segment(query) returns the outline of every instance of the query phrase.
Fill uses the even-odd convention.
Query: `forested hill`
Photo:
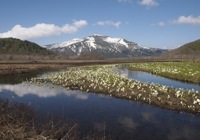
[[[199,55],[200,57],[200,39],[186,44],[185,44],[182,46],[169,52],[170,54],[177,55],[192,55],[190,56],[195,55]]]
[[[51,54],[51,52],[45,48],[42,47],[35,43],[27,41],[23,41],[19,39],[11,38],[0,38],[0,54],[26,54],[35,55],[33,54],[42,55],[47,55]]]

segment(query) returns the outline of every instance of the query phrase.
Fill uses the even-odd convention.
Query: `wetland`
[[[10,80],[4,80],[1,76],[0,93],[0,98],[3,100],[7,100],[18,104],[21,103],[29,107],[31,107],[41,120],[51,121],[52,117],[58,121],[64,118],[70,122],[75,122],[79,129],[79,139],[84,138],[88,133],[92,135],[102,136],[94,139],[141,139],[164,139],[168,140],[181,139],[198,139],[200,135],[199,133],[200,117],[198,112],[199,110],[199,105],[198,101],[199,97],[199,86],[194,84],[182,83],[184,85],[179,85],[171,87],[171,85],[163,85],[167,79],[146,73],[128,70],[125,66],[111,65],[104,66],[98,66],[76,67],[69,68],[65,71],[41,74],[31,76],[37,78],[31,78],[27,75],[28,83],[20,79],[13,82],[11,75]],[[164,105],[168,102],[166,101],[173,101],[172,106],[175,108],[170,108]],[[181,104],[183,103],[193,107],[189,108]],[[166,82],[174,85],[172,81]],[[152,100],[150,104],[148,99],[148,98]],[[149,81],[154,79],[156,81]]]

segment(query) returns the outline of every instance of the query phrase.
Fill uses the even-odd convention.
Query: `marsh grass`
[[[146,63],[137,63],[127,64],[126,67],[131,70],[137,70],[149,72],[153,74],[169,78],[186,82],[197,83],[195,84],[200,84],[200,62],[150,62]]]
[[[88,92],[104,94],[115,97],[124,99],[137,101],[173,110],[194,113],[200,113],[200,96],[197,91],[190,90],[186,91],[182,89],[177,89],[161,85],[144,83],[134,80],[130,80],[119,76],[116,72],[112,70],[113,65],[109,65],[105,66],[99,66],[79,67],[71,68],[67,71],[58,73],[42,78],[34,78],[30,81],[35,83],[41,87],[42,83],[48,82],[65,87],[72,90],[79,90]]]

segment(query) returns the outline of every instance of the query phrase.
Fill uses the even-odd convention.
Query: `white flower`
[[[196,103],[197,105],[197,101],[193,101],[194,106]]]
[[[158,94],[158,91],[156,90],[152,93],[151,93],[155,98]]]
[[[181,96],[181,98],[183,94],[182,94],[180,90],[178,90],[175,94],[175,95],[177,98]]]

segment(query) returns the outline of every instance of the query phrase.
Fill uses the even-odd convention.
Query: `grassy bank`
[[[56,70],[66,68],[71,65],[67,65],[51,64],[53,65],[49,64],[0,64],[0,76],[3,75],[13,75],[17,74],[30,73],[42,71]]]
[[[92,62],[94,61],[89,62],[81,61],[45,61],[39,60],[41,61],[1,61],[0,64],[0,76],[3,75],[13,75],[18,74],[29,73],[43,71],[56,70],[65,69],[69,67],[70,66],[75,66],[86,65],[96,63],[98,62]]]
[[[107,94],[107,95],[125,99],[138,101],[149,104],[155,105],[160,107],[178,111],[183,111],[193,113],[200,113],[200,96],[197,92],[193,91],[185,91],[181,89],[174,89],[166,86],[143,83],[135,80],[130,80],[123,78],[119,76],[112,70],[113,66],[91,66],[89,67],[81,67],[71,68],[67,71],[51,75],[45,78],[34,78],[30,81],[40,85],[45,82],[50,82],[54,84],[61,85],[64,87],[71,89],[76,89],[89,92],[96,93]]]
[[[153,74],[158,75],[165,77],[182,81],[186,82],[190,82],[200,84],[200,62],[151,62],[147,63],[136,63],[128,64],[126,65],[128,69],[133,70],[137,70],[149,72]]]

